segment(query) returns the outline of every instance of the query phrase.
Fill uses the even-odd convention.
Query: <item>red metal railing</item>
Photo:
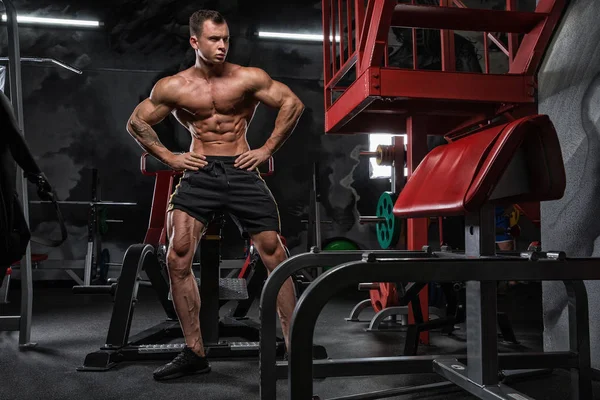
[[[324,39],[323,47],[324,55],[324,79],[326,83],[326,107],[331,106],[332,92],[346,89],[335,87],[338,83],[356,63],[358,72],[358,52],[357,45],[360,41],[360,36],[364,25],[367,20],[365,16],[366,0],[323,0],[323,14],[322,12]]]
[[[495,35],[495,33],[489,32],[483,32],[484,46],[484,73],[490,73],[489,43],[491,40],[509,59],[509,65],[514,59],[515,53],[518,49],[519,38],[517,34],[512,33],[508,33],[508,48],[501,42],[500,38]],[[506,0],[506,11],[517,11],[517,0]],[[452,3],[456,6],[462,8],[469,8],[460,0],[452,0]]]
[[[410,28],[412,33],[412,69],[418,69],[418,51],[417,29],[436,29],[440,31],[441,39],[442,71],[453,72],[455,68],[454,31],[446,27],[456,25],[459,31],[461,26],[468,27],[473,25],[474,14],[470,15],[470,20],[459,21],[462,15],[452,11],[451,18],[444,20],[441,14],[454,9],[467,7],[462,0],[439,0],[439,8],[446,8],[435,15],[435,19],[428,19],[432,6],[417,5],[415,0],[322,0],[324,42],[324,62],[325,108],[330,109],[335,97],[345,91],[348,85],[337,85],[342,81],[351,83],[350,75],[354,66],[356,77],[360,76],[369,66],[389,67],[389,59],[387,37],[390,26],[402,26]],[[542,0],[535,13],[521,13],[510,26],[507,31],[501,28],[506,26],[506,12],[517,11],[517,0],[506,0],[505,11],[498,11],[505,20],[500,23],[491,18],[493,11],[489,10],[482,14],[486,19],[475,23],[482,31],[484,36],[483,67],[485,73],[490,73],[490,40],[509,58],[509,74],[528,74],[532,72],[529,66],[540,61],[526,54],[522,54],[516,65],[512,65],[517,55],[520,45],[520,37],[524,37],[530,29],[543,31],[543,25],[537,23],[549,15],[555,3],[563,3],[564,0]],[[413,23],[402,10],[393,11],[396,6],[416,9],[419,14],[419,21]],[[531,37],[522,45],[533,50],[539,37]],[[507,33],[508,46],[504,45],[499,38],[499,33]],[[498,29],[498,31],[484,31],[485,28]],[[384,28],[378,30],[379,26],[388,26],[387,32]]]

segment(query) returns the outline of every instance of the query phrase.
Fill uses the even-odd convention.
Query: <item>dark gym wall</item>
[[[560,200],[542,204],[542,245],[545,250],[563,250],[571,257],[600,257],[600,248],[596,247],[600,236],[600,204],[598,200],[600,193],[600,93],[600,27],[597,22],[600,14],[600,3],[596,0],[572,0],[561,25],[546,56],[539,75],[539,111],[550,116],[557,130],[561,145],[567,180],[567,188],[564,197]],[[544,344],[547,350],[568,350],[568,328],[566,291],[563,284],[546,282],[543,286],[544,316],[545,333]],[[600,301],[600,285],[594,281],[587,284],[590,308],[590,338],[597,338],[600,334],[600,309],[596,306]],[[600,342],[591,339],[592,366],[600,369]]]

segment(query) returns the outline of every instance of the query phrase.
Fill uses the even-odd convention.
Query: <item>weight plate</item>
[[[381,218],[385,218],[385,221],[377,223],[376,228],[378,242],[382,249],[387,249],[395,246],[399,239],[401,231],[401,221],[394,216],[393,212],[396,196],[390,192],[383,192],[380,197],[377,205],[376,216]],[[396,285],[392,283],[378,283],[378,288],[370,291],[371,304],[376,313],[388,307],[398,305],[399,298]]]
[[[337,251],[356,250],[360,250],[356,243],[348,239],[342,238],[338,238],[329,241],[321,247],[325,251]]]
[[[98,217],[98,230],[101,236],[102,235],[106,235],[108,231],[108,225],[107,221],[108,217],[108,209],[105,207],[98,207],[97,211]]]
[[[386,219],[382,222],[377,222],[376,229],[378,242],[382,249],[387,249],[395,245],[399,239],[401,231],[401,225],[399,220],[394,216],[393,211],[395,200],[395,195],[390,192],[383,192],[379,198],[376,210],[376,216]]]
[[[357,244],[350,240],[342,237],[338,237],[325,240],[322,245],[322,249],[325,251],[339,251],[356,250],[360,249]],[[329,270],[333,266],[323,266],[323,271]]]
[[[375,312],[379,312],[387,307],[396,306],[399,304],[399,298],[397,288],[394,283],[378,283],[379,288],[370,290],[370,297],[372,306]]]

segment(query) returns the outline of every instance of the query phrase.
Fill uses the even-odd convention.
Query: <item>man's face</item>
[[[221,64],[225,62],[229,47],[229,32],[227,23],[217,24],[209,20],[203,22],[204,23],[201,36],[199,38],[195,35],[190,38],[190,42],[193,48],[197,50],[201,58],[208,63],[213,64]]]

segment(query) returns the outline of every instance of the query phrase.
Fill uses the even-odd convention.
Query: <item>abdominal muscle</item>
[[[249,150],[249,146],[247,142],[246,135],[248,125],[248,121],[241,116],[221,115],[214,115],[207,119],[191,123],[189,127],[192,137],[192,141],[190,151],[199,154],[217,156],[233,156],[241,154]]]

